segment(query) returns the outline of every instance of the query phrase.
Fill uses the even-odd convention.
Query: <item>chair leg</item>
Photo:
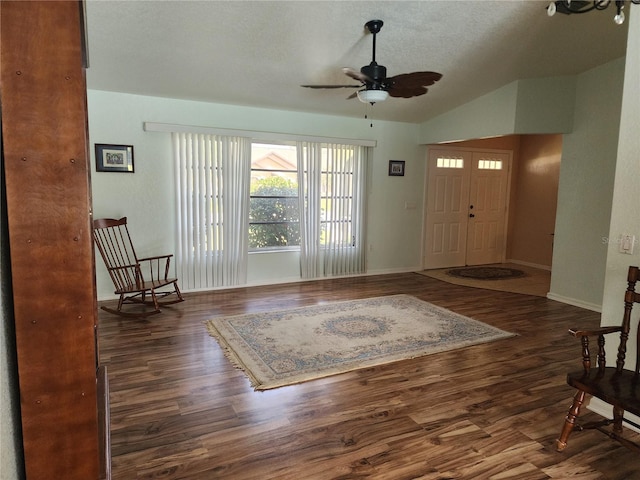
[[[178,287],[177,282],[173,282],[173,287],[174,285],[175,292],[178,297],[180,301],[184,301],[184,298],[183,298],[181,293]]]
[[[624,412],[622,408],[615,406],[613,408],[613,432],[618,435],[622,435],[623,430],[622,423]]]
[[[556,442],[556,447],[557,451],[563,451],[566,447],[568,438],[574,427],[576,419],[580,413],[580,409],[584,401],[585,395],[584,391],[579,390],[575,396],[572,404],[566,416],[564,425],[560,435]]]
[[[160,312],[160,308],[155,291],[154,289],[151,289],[150,292],[152,299],[152,301],[155,311]]]

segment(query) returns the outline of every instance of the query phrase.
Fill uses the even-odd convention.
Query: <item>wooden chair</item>
[[[640,416],[639,359],[640,353],[636,354],[635,371],[624,369],[631,319],[631,311],[634,303],[640,303],[640,293],[635,293],[635,286],[639,276],[638,267],[630,266],[628,272],[628,286],[624,296],[624,314],[621,326],[607,326],[593,330],[570,329],[569,333],[581,339],[583,369],[567,374],[567,383],[578,390],[567,414],[564,425],[557,443],[557,450],[562,451],[567,445],[567,440],[574,427],[582,405],[587,393],[613,406],[613,418],[590,424],[579,428],[596,428],[633,450],[640,451],[639,445],[624,438],[622,424],[624,411]],[[606,367],[605,349],[605,335],[619,332],[620,340],[617,353],[616,366]],[[596,356],[597,368],[591,368],[591,354],[589,350],[589,338],[597,337],[598,352]],[[640,331],[636,339],[636,352],[640,352]],[[613,423],[613,429],[603,428]]]
[[[170,259],[173,255],[156,256],[139,259],[136,254],[127,227],[127,217],[119,219],[98,219],[93,221],[93,237],[115,287],[115,293],[120,296],[117,309],[101,306],[103,310],[126,317],[144,317],[162,312],[159,307],[184,301],[177,284],[177,278],[169,278]],[[122,311],[123,305],[130,303],[152,306],[154,310],[132,311]],[[173,299],[161,301],[159,300],[171,295],[175,295]],[[170,289],[161,291],[165,286]]]

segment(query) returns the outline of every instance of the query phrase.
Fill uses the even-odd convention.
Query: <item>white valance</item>
[[[377,143],[376,140],[341,138],[302,135],[296,134],[287,134],[271,132],[253,131],[234,129],[223,129],[214,127],[185,125],[150,122],[144,122],[143,127],[144,131],[151,132],[182,133],[204,134],[224,136],[234,136],[249,137],[254,140],[271,142],[275,141],[292,142],[336,143],[347,145],[375,147]]]

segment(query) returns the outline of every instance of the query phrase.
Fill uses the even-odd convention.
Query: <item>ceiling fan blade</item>
[[[370,78],[366,75],[361,72],[351,68],[346,67],[342,69],[345,74],[345,75],[350,76],[349,77],[362,82],[363,84],[368,82],[372,82],[372,79]]]
[[[353,99],[357,97],[357,92],[355,92],[353,93],[347,97],[348,101],[350,99]]]
[[[348,88],[360,88],[363,86],[361,85],[302,85],[300,86],[305,88],[320,89],[329,89]]]
[[[442,74],[435,72],[428,72],[415,72],[397,75],[387,79],[387,83],[391,84],[399,88],[414,87],[421,87],[433,85],[436,82],[442,78]]]
[[[428,90],[426,87],[412,87],[410,88],[400,89],[396,88],[392,88],[388,89],[389,96],[399,98],[410,98],[426,94]]]
[[[442,78],[442,74],[435,72],[415,72],[411,73],[403,74],[388,78],[386,82],[388,86],[387,90],[390,96],[394,97],[409,98],[426,94],[428,90],[426,87],[432,85]]]

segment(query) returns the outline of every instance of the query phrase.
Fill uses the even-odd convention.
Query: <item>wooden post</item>
[[[3,165],[5,172],[13,296],[25,466],[28,480],[46,479],[85,480],[101,476],[97,397],[96,301],[91,223],[91,206],[87,128],[86,87],[84,72],[81,3],[76,1],[1,1],[0,6],[0,55],[1,59],[0,96],[2,107]]]

